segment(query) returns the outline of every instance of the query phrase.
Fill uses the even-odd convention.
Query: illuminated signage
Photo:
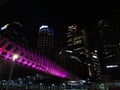
[[[106,68],[113,68],[118,67],[118,65],[107,65]]]

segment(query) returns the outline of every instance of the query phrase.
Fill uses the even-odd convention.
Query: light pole
[[[12,76],[13,71],[15,64],[15,63],[19,56],[16,54],[14,54],[12,58],[13,62],[10,70],[8,81],[6,88],[6,90],[8,90],[10,81]]]

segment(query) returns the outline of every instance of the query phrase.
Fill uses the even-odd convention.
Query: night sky
[[[106,12],[109,8],[111,8],[117,4],[116,2],[107,2],[93,1],[95,2],[87,1],[74,1],[74,2],[69,0],[67,3],[67,1],[53,0],[55,1],[50,0],[46,1],[47,0],[40,1],[42,0],[4,0],[6,1],[2,1],[0,5],[0,12],[1,10],[0,17],[0,26],[5,25],[3,24],[9,23],[13,21],[17,21],[21,23],[24,26],[25,30],[24,30],[27,35],[28,38],[33,41],[35,38],[36,40],[37,33],[39,28],[42,24],[46,24],[53,28],[55,31],[55,36],[64,42],[65,38],[65,33],[67,29],[67,26],[71,25],[75,23],[79,25],[85,25],[88,29],[88,33],[91,39],[96,37],[92,37],[95,36],[95,32],[93,28],[99,16]]]

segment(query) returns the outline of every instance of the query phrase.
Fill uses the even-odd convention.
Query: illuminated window
[[[105,55],[112,53],[109,51],[104,53],[107,54]]]
[[[106,56],[105,59],[107,59],[113,57],[113,55],[108,55],[110,56]]]
[[[68,44],[68,46],[72,46],[72,44]]]
[[[71,37],[67,42],[71,42],[72,41]]]
[[[73,35],[67,35],[67,37],[71,37]]]

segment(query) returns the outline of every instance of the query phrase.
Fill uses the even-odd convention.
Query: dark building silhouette
[[[89,68],[89,62],[90,58],[89,60],[90,57],[88,49],[88,42],[86,29],[85,27],[81,25],[79,26],[75,24],[74,24],[70,26],[68,26],[68,29],[66,33],[66,47],[62,49],[60,53],[59,52],[59,56],[61,61],[62,66],[72,73],[79,77],[80,78],[85,79],[89,77],[90,77]]]
[[[1,34],[5,37],[6,37],[15,42],[23,45],[28,45],[29,44],[27,38],[25,36],[24,29],[23,25],[18,22],[11,22],[13,23],[9,23],[7,24],[2,27],[1,28]]]
[[[113,24],[106,20],[101,20],[98,22],[98,26],[97,29],[99,30],[100,36],[100,42],[98,46],[99,46],[99,56],[101,64],[102,72],[102,74],[108,75],[112,76],[113,79],[118,79],[119,77],[119,72],[120,72],[119,68],[120,60],[119,61],[120,57],[120,52],[118,48],[119,47],[118,40],[116,38],[117,34],[117,30],[114,24]]]

